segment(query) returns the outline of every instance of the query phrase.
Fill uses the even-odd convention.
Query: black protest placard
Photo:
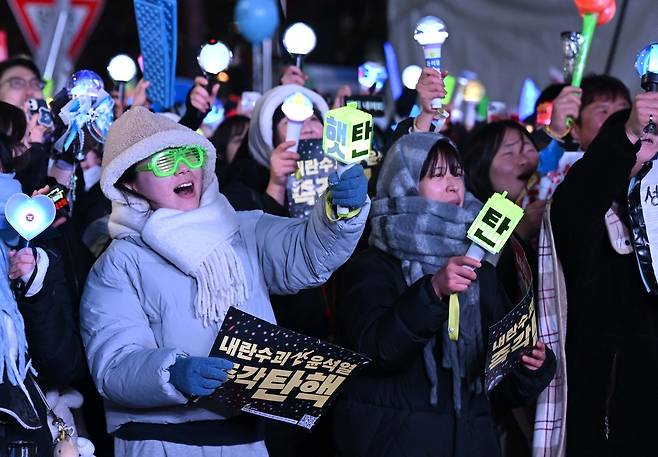
[[[522,248],[518,243],[512,242],[511,246],[515,254],[516,268],[518,273],[522,298],[514,308],[500,320],[489,328],[489,338],[485,368],[485,384],[489,392],[521,362],[521,356],[531,351],[537,340],[537,327],[532,282],[532,273]]]
[[[277,326],[232,307],[227,314],[209,356],[224,358],[235,363],[234,367],[229,373],[229,379],[211,395],[199,401],[199,405],[227,416],[233,415],[240,411],[296,425],[310,430],[335,397],[338,390],[348,378],[369,362],[368,358],[343,348]]]
[[[487,352],[485,375],[485,383],[488,390],[492,389],[515,367],[520,363],[521,356],[531,350],[537,339],[537,329],[534,303],[530,294],[500,321],[489,328],[489,346]]]
[[[286,190],[289,213],[290,217],[301,218],[308,216],[316,202],[327,189],[329,185],[328,179],[330,174],[337,170],[336,162],[325,155],[322,146],[322,140],[305,140],[299,142],[298,152],[300,156],[297,173],[289,177]]]

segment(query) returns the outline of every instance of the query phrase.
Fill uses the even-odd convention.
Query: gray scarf
[[[370,244],[401,260],[406,283],[410,285],[425,275],[434,273],[444,266],[450,257],[464,255],[471,242],[465,237],[468,228],[483,205],[473,196],[466,192],[464,207],[428,200],[418,195],[418,186],[421,168],[429,150],[442,137],[433,133],[407,135],[395,144],[388,152],[378,180],[377,195],[371,207],[372,232],[370,238]],[[479,284],[476,279],[465,293],[459,294],[460,308],[460,323],[459,338],[456,342],[449,339],[446,324],[441,332],[442,344],[442,366],[453,372],[453,405],[458,415],[461,410],[461,384],[465,381],[470,391],[477,393],[482,392],[481,359],[484,349],[480,315]],[[423,350],[427,374],[431,384],[430,404],[436,405],[438,401],[438,380],[434,350],[437,341],[434,337]]]

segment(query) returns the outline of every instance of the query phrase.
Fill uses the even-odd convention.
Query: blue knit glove
[[[329,183],[332,194],[332,203],[338,206],[350,208],[360,208],[366,202],[367,196],[367,188],[368,182],[361,165],[357,164],[346,170],[339,178],[336,172],[332,173],[329,177]]]
[[[227,371],[233,368],[233,363],[223,359],[215,357],[179,357],[174,364],[169,369],[170,377],[169,381],[179,391],[188,396],[206,396],[211,394],[228,378]]]

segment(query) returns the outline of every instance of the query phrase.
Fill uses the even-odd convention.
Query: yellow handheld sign
[[[467,235],[469,239],[485,250],[493,254],[498,254],[505,244],[524,215],[524,210],[506,198],[507,192],[501,193],[496,193],[488,200],[468,230]]]
[[[481,262],[486,250],[494,255],[499,253],[511,235],[523,216],[524,212],[522,208],[506,198],[507,192],[496,193],[488,200],[470,227],[467,233],[468,238],[473,242],[465,255]],[[459,302],[456,294],[452,294],[449,303],[448,331],[449,339],[455,341],[459,339]]]
[[[356,102],[351,102],[346,106],[326,112],[323,136],[323,149],[326,155],[343,164],[349,164],[358,163],[367,159],[371,151],[373,126],[372,114],[356,109]]]

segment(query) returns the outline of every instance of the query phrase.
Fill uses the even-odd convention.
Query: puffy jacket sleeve
[[[141,305],[143,294],[140,287],[138,266],[135,258],[125,254],[121,248],[136,249],[130,242],[115,240],[102,257],[97,261],[89,275],[81,304],[81,329],[90,369],[95,383],[101,395],[115,403],[134,408],[151,408],[186,403],[187,399],[169,383],[169,368],[183,352],[172,348],[158,348],[148,318]]]
[[[556,189],[551,206],[551,220],[559,252],[564,240],[570,240],[577,245],[581,243],[588,244],[594,232],[593,225],[600,227],[606,213],[615,198],[626,189],[630,173],[635,162],[640,143],[632,144],[626,136],[624,123],[620,122],[605,126],[596,137],[583,157],[571,167],[563,182]]]
[[[374,366],[382,370],[393,371],[404,369],[422,354],[423,348],[447,320],[449,306],[437,297],[432,286],[430,275],[425,276],[406,288],[399,261],[385,255],[372,248],[361,253],[347,264],[340,272],[338,280],[337,321],[340,342],[360,353],[372,359]]]
[[[308,219],[292,219],[263,214],[256,223],[255,232],[259,262],[269,291],[275,294],[290,294],[302,289],[320,285],[327,281],[332,273],[350,257],[362,234],[370,206],[369,198],[357,216],[344,220],[333,221],[326,215],[324,202],[319,201]]]

